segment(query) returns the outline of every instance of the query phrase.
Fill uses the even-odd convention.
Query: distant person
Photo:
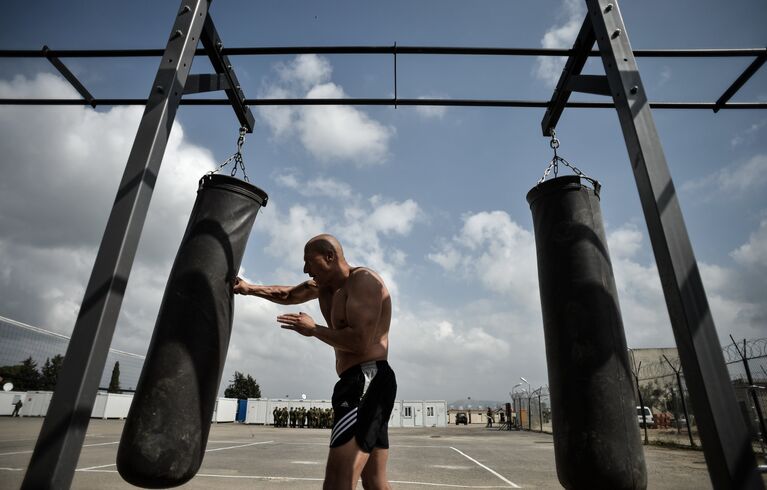
[[[24,406],[20,398],[15,404],[13,404],[15,408],[14,409],[11,416],[16,417],[20,416],[20,409]]]
[[[388,363],[388,337],[392,308],[390,295],[381,277],[371,269],[360,267],[352,268],[346,261],[342,247],[335,237],[326,234],[313,237],[304,247],[304,271],[312,279],[296,286],[258,286],[237,278],[234,285],[234,293],[253,295],[284,305],[294,305],[317,299],[327,326],[319,325],[305,312],[283,314],[276,318],[283,328],[293,330],[304,336],[317,338],[335,349],[336,371],[340,378],[335,386],[332,399],[334,418],[324,484],[326,490],[354,489],[361,476],[365,489],[390,489],[386,473],[389,443],[388,438],[388,424],[396,393],[396,381],[394,373]]]
[[[493,415],[492,411],[490,407],[488,407],[486,417],[487,415],[487,423],[486,427],[492,427],[493,425]]]

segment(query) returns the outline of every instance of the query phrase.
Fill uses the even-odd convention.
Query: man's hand
[[[248,294],[248,289],[250,285],[246,281],[239,277],[235,277],[233,284],[233,290],[234,294]]]
[[[278,316],[277,320],[282,328],[293,330],[307,337],[312,336],[317,326],[312,317],[305,313],[300,312],[297,314],[286,314]]]

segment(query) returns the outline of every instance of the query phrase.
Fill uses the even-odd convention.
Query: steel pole
[[[711,480],[714,488],[765,488],[751,447],[749,435],[743,420],[732,415],[738,412],[735,393],[729,378],[714,323],[674,186],[624,23],[616,0],[585,0],[626,144],[656,261],[679,354],[695,412]]]
[[[72,482],[121,305],[163,155],[211,0],[183,0],[176,18],[122,177],[68,347],[58,382],[21,487],[26,490],[70,488]]]
[[[677,381],[680,393],[680,397],[682,406],[691,447],[695,447],[696,445],[692,436],[691,423],[687,408],[681,379],[681,375],[679,371],[677,371],[676,374]]]

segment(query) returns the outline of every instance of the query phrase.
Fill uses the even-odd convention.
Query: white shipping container
[[[236,417],[238,399],[220,397],[217,399],[212,418],[212,422],[234,422]]]
[[[24,405],[26,401],[26,392],[10,391],[8,392],[0,391],[0,416],[10,416],[15,408],[16,401],[21,400]],[[24,412],[24,408],[22,407],[20,414]]]
[[[22,416],[38,417],[46,415],[53,393],[52,391],[28,391],[23,402],[24,405],[20,412]]]

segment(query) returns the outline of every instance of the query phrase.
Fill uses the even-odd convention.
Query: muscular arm
[[[360,354],[365,352],[374,340],[384,300],[383,286],[369,271],[361,270],[354,273],[349,280],[346,304],[346,325],[330,328],[317,324],[305,313],[281,315],[278,319],[284,328],[293,329],[306,336],[313,336],[333,347],[343,351]]]
[[[296,286],[262,286],[249,283],[239,278],[236,278],[233,291],[237,294],[257,296],[282,305],[291,305],[303,303],[318,298],[319,292],[318,288],[314,281],[310,280]]]

